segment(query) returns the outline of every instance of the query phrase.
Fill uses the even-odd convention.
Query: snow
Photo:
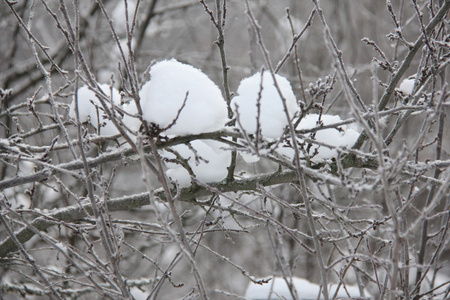
[[[265,299],[278,300],[282,299],[289,300],[294,300],[284,278],[280,277],[274,277],[269,283],[261,285],[250,282],[245,293],[245,298],[249,300],[267,300]],[[305,279],[293,277],[292,282],[299,300],[308,300],[323,299],[319,285],[312,283]],[[358,286],[345,285],[345,290],[342,284],[339,289],[337,297],[360,297]],[[333,296],[338,285],[334,284],[329,287],[329,295]],[[320,294],[320,298],[318,298],[319,292]],[[369,296],[366,292],[366,297]]]
[[[347,125],[339,125],[339,129],[333,128],[318,130],[314,133],[305,135],[306,137],[311,138],[318,142],[335,148],[340,147],[344,147],[351,148],[359,136],[359,132]],[[318,123],[319,119],[319,114],[309,114],[302,119],[296,129],[301,130],[311,129],[323,125],[329,125],[341,122],[342,121],[340,117],[336,115],[331,115],[323,114],[320,119],[321,123]],[[332,158],[337,156],[337,150],[315,144],[313,144],[309,150],[308,154],[310,155],[312,161],[317,162]],[[294,152],[292,148],[280,147],[277,152],[292,159]],[[300,138],[298,142],[303,143],[303,142]],[[305,145],[305,150],[307,149],[308,145]]]
[[[231,106],[241,125],[243,130],[249,134],[255,134],[257,129],[258,101],[260,101],[260,118],[261,134],[267,138],[277,139],[281,137],[288,122],[280,95],[275,87],[272,75],[268,72],[263,72],[262,78],[260,71],[252,76],[244,79],[241,81],[237,91],[237,95],[232,99]],[[276,81],[286,102],[288,112],[291,119],[299,109],[296,99],[289,81],[285,78],[279,75],[275,75]]]
[[[227,168],[230,164],[231,160],[231,152],[225,149],[227,145],[217,141],[211,140],[196,140],[191,142],[189,146],[182,144],[171,147],[171,149],[175,151],[186,161],[193,172],[197,180],[207,183],[223,181],[226,177],[228,172]],[[172,162],[167,162],[166,165],[168,169],[166,173],[172,180],[176,182],[182,187],[188,187],[191,183],[191,178],[188,171],[180,164]],[[165,150],[161,154],[163,158],[174,159],[176,158],[175,154]]]
[[[118,131],[114,124],[109,120],[100,102],[97,97],[95,92],[91,90],[87,85],[79,88],[77,92],[78,98],[78,106],[80,122],[84,123],[88,122],[95,127],[100,135],[113,135],[118,134]],[[112,88],[112,100],[115,105],[120,105],[121,97],[119,92],[114,88]],[[99,86],[104,93],[111,99],[111,87],[107,84],[100,84]],[[69,108],[69,117],[76,119],[75,106],[75,96]],[[107,104],[111,104],[109,100]]]
[[[157,125],[162,129],[166,128],[176,119],[175,125],[164,131],[166,135],[178,135],[197,134],[207,132],[215,131],[223,128],[227,120],[227,110],[226,103],[217,85],[208,78],[208,76],[198,69],[186,64],[181,63],[173,59],[159,62],[152,66],[150,72],[150,81],[144,84],[140,92],[140,96],[143,109],[143,117],[144,119]],[[185,107],[182,106],[186,98]],[[179,117],[176,118],[179,112]]]
[[[59,242],[55,244],[55,247],[66,254],[68,254],[68,249],[66,245],[62,242]]]
[[[405,78],[401,83],[398,89],[401,92],[406,95],[410,95],[413,91],[415,80],[415,78]]]
[[[133,299],[138,300],[146,300],[148,297],[149,292],[144,291],[140,288],[136,287],[132,287],[130,290],[130,292],[133,297]]]
[[[244,151],[240,151],[239,153],[246,163],[255,163],[259,161],[260,159],[260,157],[253,153],[246,152]],[[293,150],[292,147],[291,149]]]
[[[14,209],[19,209],[23,208],[27,209],[31,207],[32,207],[32,203],[30,197],[24,193],[19,191],[15,191],[16,193],[12,199],[11,200],[11,208]],[[23,185],[22,188],[24,187]],[[13,189],[16,190],[18,189]]]
[[[19,163],[19,167],[18,174],[20,176],[25,176],[30,175],[34,173],[37,167],[35,163],[29,161],[23,160],[22,159]]]
[[[127,126],[130,131],[137,132],[141,126],[141,122],[138,117],[136,117],[138,113],[138,108],[137,110],[136,104],[134,100],[132,100],[132,101],[126,104],[124,104],[123,109],[126,113],[124,115],[123,119],[123,123]]]

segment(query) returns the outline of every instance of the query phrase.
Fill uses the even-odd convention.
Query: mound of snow
[[[187,163],[193,172],[197,180],[208,183],[221,181],[226,178],[228,170],[227,168],[231,162],[231,152],[223,149],[228,145],[212,140],[194,140],[188,145],[182,144],[171,147],[171,149]],[[191,177],[189,173],[181,164],[173,162],[167,162],[166,165],[168,169],[166,174],[174,181],[182,187],[188,187],[191,183]],[[176,159],[176,155],[168,151],[164,150],[161,155],[165,158],[171,160]]]
[[[280,95],[275,87],[272,75],[268,72],[263,72],[262,77],[260,71],[252,76],[244,79],[241,81],[237,91],[237,95],[232,100],[231,106],[243,129],[249,134],[255,134],[257,129],[258,101],[260,105],[259,121],[262,135],[267,138],[277,139],[281,137],[288,122]],[[296,99],[289,81],[285,78],[279,75],[275,75],[276,81],[286,102],[288,112],[291,119],[299,109]]]
[[[398,90],[404,94],[405,95],[410,95],[413,91],[415,80],[415,78],[407,78],[403,80],[399,86]]]
[[[250,282],[245,293],[245,298],[249,300],[265,300],[269,299],[274,300],[291,300],[295,299],[304,300],[323,299],[319,285],[312,283],[305,279],[294,277],[292,279],[292,285],[293,287],[292,292],[297,296],[294,298],[284,278],[280,277],[274,277],[269,283],[261,285]],[[341,284],[336,299],[353,297],[357,298],[361,297],[357,286],[346,285],[345,288]],[[330,297],[334,295],[338,285],[332,284],[328,290]]]
[[[318,162],[338,156],[336,148],[340,148],[344,147],[349,148],[353,146],[359,136],[359,133],[348,125],[341,125],[336,128],[320,129],[313,133],[304,135],[305,136],[330,147],[323,146],[316,144],[312,144],[311,147],[300,138],[297,140],[300,144],[304,143],[304,150],[308,150],[308,154],[313,162]],[[319,114],[309,114],[302,119],[296,129],[299,130],[306,130],[321,126],[331,125],[342,121],[340,117],[335,115],[329,115],[323,114],[319,120]],[[294,149],[283,144],[277,149],[278,153],[283,155],[290,159],[293,159],[294,153]]]
[[[157,125],[162,129],[167,127],[176,120],[175,124],[164,132],[168,135],[179,135],[196,134],[218,130],[223,128],[227,120],[227,110],[226,103],[219,88],[200,70],[172,59],[162,61],[151,67],[150,74],[150,81],[144,84],[140,92],[140,96],[143,109],[143,117],[146,121],[151,122]]]
[[[123,109],[125,112],[123,119],[123,122],[128,129],[134,132],[138,131],[141,125],[141,120],[140,122],[139,118],[135,116],[138,114],[138,110],[134,101],[130,101],[129,103],[123,105]]]
[[[91,90],[87,85],[79,88],[77,92],[78,100],[78,107],[80,122],[84,123],[88,122],[95,127],[100,135],[113,135],[118,134],[118,130],[108,117],[104,110],[102,105],[98,99],[95,92]],[[111,87],[107,84],[100,84],[99,86],[105,95],[109,98],[108,103],[108,107],[111,109],[110,105],[111,101],[118,106],[120,105],[121,97],[119,92],[113,87],[111,96]],[[76,119],[75,106],[75,96],[69,108],[69,117]]]

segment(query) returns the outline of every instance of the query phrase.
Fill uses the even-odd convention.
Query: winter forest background
[[[447,24],[450,0],[347,1],[249,0],[183,1],[155,0],[63,1],[0,1],[0,223],[0,299],[290,299],[352,297],[376,299],[448,299],[450,287],[449,250],[449,189],[450,171],[448,117],[449,104],[448,73],[450,37]]]

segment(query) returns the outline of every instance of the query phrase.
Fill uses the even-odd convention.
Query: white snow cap
[[[232,99],[231,107],[238,118],[243,129],[249,134],[255,134],[257,126],[258,99],[260,102],[260,119],[261,133],[264,137],[269,138],[277,139],[281,137],[288,122],[283,106],[282,100],[274,84],[271,72],[265,71],[263,75],[259,72],[250,77],[243,79],[240,83],[236,96]],[[285,78],[279,75],[275,75],[276,81],[286,102],[288,112],[291,119],[299,109],[296,99],[289,81]]]
[[[140,96],[143,109],[143,118],[149,122],[156,123],[161,129],[169,126],[180,112],[175,124],[164,132],[169,135],[184,135],[215,131],[223,128],[227,120],[227,108],[226,103],[217,85],[208,78],[202,71],[189,65],[181,63],[174,59],[159,62],[152,66],[150,72],[150,81],[144,84],[140,92]],[[186,100],[185,106],[183,108],[183,102]]]
[[[274,277],[269,283],[261,285],[250,282],[247,288],[245,296],[246,300],[264,300],[268,299],[275,300],[282,300],[280,299],[291,300],[295,299],[304,300],[323,299],[319,285],[312,283],[305,279],[294,277],[292,279],[292,284],[294,288],[294,293],[296,292],[297,298],[293,297],[289,288],[284,278],[280,277]],[[345,285],[345,289],[342,284],[339,289],[337,297],[347,298],[350,297],[361,297],[359,290],[357,286]],[[333,296],[337,288],[337,284],[334,284],[329,287],[329,295]],[[288,282],[291,279],[287,278]],[[367,293],[365,297],[369,296]],[[320,299],[318,297],[320,293]]]
[[[415,80],[415,78],[414,77],[410,78],[407,78],[402,81],[398,89],[401,92],[406,95],[410,95],[413,91]]]
[[[315,133],[314,138],[317,141],[335,147],[344,147],[351,148],[359,136],[358,132],[347,125],[336,126],[339,130],[334,128],[319,130]],[[337,156],[337,150],[322,146],[313,145],[308,154],[313,155],[317,148],[318,153],[311,159],[314,161],[332,158]],[[314,128],[318,126],[319,116],[318,114],[309,114],[303,118],[297,128],[297,130]],[[321,123],[324,125],[328,125],[340,122],[342,121],[340,117],[336,115],[331,115],[323,114],[320,119]]]
[[[123,105],[123,109],[126,113],[124,115],[123,119],[123,123],[132,131],[137,132],[139,129],[141,125],[141,121],[136,117],[134,116],[138,114],[138,108],[137,110],[136,104],[134,100],[132,100],[128,103]]]
[[[221,181],[226,178],[228,171],[227,167],[231,164],[231,152],[225,149],[227,145],[218,141],[210,140],[193,140],[190,145],[180,144],[170,148],[175,151],[186,161],[197,179],[202,182],[208,183]],[[166,165],[168,169],[166,174],[174,181],[178,182],[181,187],[188,187],[191,183],[191,177],[187,170],[180,164],[169,162]],[[161,155],[166,158],[171,159],[177,158],[174,154],[164,150]]]
[[[349,148],[353,146],[360,134],[354,129],[347,125],[336,126],[339,130],[335,128],[323,129],[317,130],[314,135],[308,134],[304,135],[307,137],[312,138],[316,141],[332,147],[345,147]],[[342,121],[340,117],[336,115],[332,115],[322,114],[320,119],[321,123],[318,125],[319,118],[319,114],[309,114],[302,119],[296,129],[301,130],[311,129],[323,125],[329,125],[341,122]],[[338,156],[337,155],[337,150],[315,144],[310,147],[308,154],[313,162],[318,162]],[[285,144],[281,144],[277,151],[278,153],[283,155],[292,160],[294,156],[294,150],[291,146],[287,148]],[[300,139],[298,139],[300,144],[304,142]],[[305,146],[305,150],[307,150],[307,143]],[[300,153],[303,157],[302,152]]]
[[[95,92],[91,90],[87,85],[82,87],[77,90],[78,100],[78,106],[80,122],[84,123],[88,122],[94,126],[98,131],[98,127],[100,124],[100,129],[99,131],[101,135],[114,135],[119,133],[114,124],[108,119],[107,115],[104,111],[102,105],[96,96]],[[120,105],[121,97],[119,92],[114,88],[112,88],[112,96],[111,95],[111,87],[107,84],[100,84],[99,86],[104,93],[110,98],[112,97],[112,101],[116,105]],[[70,106],[69,117],[76,119],[75,106],[75,97]],[[111,98],[108,102],[109,105]]]

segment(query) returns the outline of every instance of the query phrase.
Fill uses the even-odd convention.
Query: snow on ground
[[[339,128],[320,129],[312,134],[305,134],[304,136],[331,147],[321,146],[314,143],[309,149],[308,154],[313,162],[318,162],[338,156],[337,155],[337,149],[330,149],[330,147],[335,148],[344,147],[351,148],[359,136],[359,132],[347,125],[341,125],[336,127]],[[340,117],[336,115],[331,115],[323,114],[319,120],[319,114],[309,114],[302,119],[296,129],[299,130],[304,130],[311,129],[316,127],[329,125],[341,122],[342,121]],[[278,153],[285,156],[289,159],[293,159],[294,155],[294,150],[290,147],[286,147],[283,143],[277,150]],[[308,143],[305,143],[304,149],[308,151]],[[300,144],[304,143],[302,139],[298,139]]]
[[[96,128],[100,135],[113,135],[118,134],[118,131],[113,123],[108,118],[103,108],[94,91],[92,91],[87,85],[79,88],[77,92],[78,98],[78,107],[80,122],[84,123],[88,122]],[[112,102],[116,105],[120,105],[121,97],[119,92],[114,88],[112,88]],[[76,120],[75,105],[75,96],[69,108],[69,117]],[[100,84],[99,86],[104,93],[111,99],[111,87],[107,84]]]
[[[186,161],[197,179],[202,182],[208,183],[221,181],[226,178],[228,172],[227,168],[230,164],[231,160],[231,152],[223,149],[228,145],[212,140],[196,140],[191,142],[189,146],[181,144],[170,148],[173,150]],[[171,162],[167,162],[166,165],[168,167],[167,174],[172,180],[177,182],[182,187],[188,187],[191,183],[191,177],[188,171],[180,164]],[[163,157],[169,159],[175,159],[176,157],[174,153],[165,150],[161,152]]]
[[[237,91],[237,95],[232,99],[231,106],[243,129],[248,134],[255,134],[257,129],[258,101],[260,105],[259,123],[262,135],[267,138],[277,139],[281,137],[288,122],[284,109],[281,97],[276,88],[271,73],[266,71],[263,75],[259,72],[250,77],[246,78],[241,81]],[[298,112],[299,108],[291,86],[287,79],[279,75],[275,75],[276,81],[280,89],[283,96],[286,100],[287,109],[291,118]]]
[[[287,300],[291,300],[295,299],[292,294],[284,278],[280,277],[275,277],[268,283],[261,285],[250,282],[245,293],[245,298],[249,300],[265,300],[269,299],[274,300],[278,300],[282,299]],[[305,279],[294,277],[292,279],[292,283],[294,287],[293,291],[297,296],[296,298],[300,300],[310,300],[323,299],[319,285],[312,283]],[[345,298],[352,297],[361,297],[358,286],[345,285],[345,288],[341,285],[338,292],[337,297],[341,297]],[[332,297],[337,289],[337,285],[333,284],[328,289],[330,297]],[[366,292],[365,297],[371,297]],[[320,299],[318,297],[320,293]]]
[[[143,109],[143,115],[144,119],[157,125],[162,129],[167,127],[176,120],[175,124],[164,132],[168,135],[181,135],[194,134],[215,131],[223,128],[227,120],[227,110],[226,103],[217,85],[213,82],[201,71],[189,65],[181,63],[173,59],[159,62],[152,66],[150,72],[150,81],[144,84],[140,92],[140,96]]]

